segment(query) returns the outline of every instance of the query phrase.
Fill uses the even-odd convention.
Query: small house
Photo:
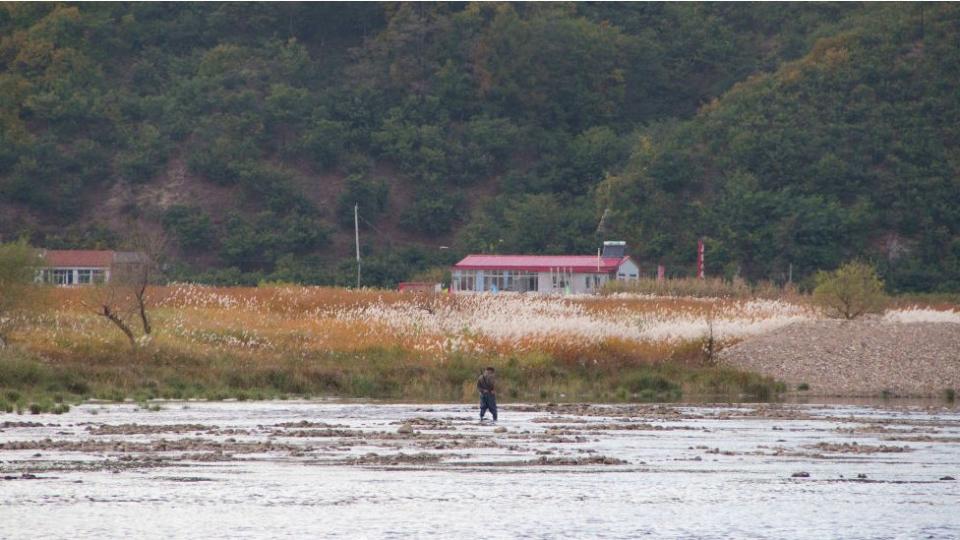
[[[621,241],[604,242],[603,251],[595,255],[469,255],[455,265],[452,271],[452,292],[496,292],[501,291],[584,294],[598,292],[609,280],[636,280],[639,276],[639,267],[626,253],[626,243]]]
[[[114,275],[125,272],[130,272],[143,266],[147,260],[144,254],[136,252],[121,252],[109,250],[43,250],[41,254],[43,261],[43,268],[39,271],[38,280],[47,283],[60,286],[81,286],[109,282]]]
[[[433,282],[400,282],[398,285],[398,291],[401,292],[424,293],[438,293],[442,291],[442,284]]]

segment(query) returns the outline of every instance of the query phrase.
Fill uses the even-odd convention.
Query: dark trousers
[[[497,408],[495,395],[490,393],[482,393],[480,400],[480,418],[483,419],[488,409],[491,413],[494,421],[497,421]]]

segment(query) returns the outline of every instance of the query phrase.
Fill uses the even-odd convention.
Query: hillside
[[[960,100],[957,90],[960,79],[960,11],[954,5],[936,4],[905,12],[902,6],[874,7],[849,19],[849,29],[817,41],[810,52],[798,60],[785,63],[773,73],[752,76],[704,107],[689,121],[655,125],[641,134],[623,171],[609,178],[599,191],[621,233],[641,248],[641,258],[675,265],[692,262],[693,252],[686,248],[702,235],[707,237],[711,273],[782,280],[791,267],[800,277],[858,256],[876,262],[893,290],[957,290],[960,286]]]
[[[132,226],[166,232],[171,242],[171,277],[221,283],[254,283],[261,279],[342,284],[352,279],[352,205],[361,205],[366,284],[388,285],[469,251],[593,252],[601,213],[611,207],[606,234],[626,237],[645,266],[664,261],[673,272],[688,272],[695,236],[708,235],[710,273],[778,280],[790,263],[798,278],[856,255],[877,260],[894,287],[915,290],[960,289],[956,145],[958,9],[951,5],[776,4],[265,4],[7,4],[0,6],[0,237],[29,236],[35,245],[54,247],[119,246]]]

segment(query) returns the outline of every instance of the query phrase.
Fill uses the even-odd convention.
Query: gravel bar
[[[774,377],[789,384],[792,391],[801,383],[809,384],[808,394],[822,396],[943,396],[946,389],[960,389],[960,324],[932,322],[904,323],[886,321],[878,317],[853,321],[823,320],[796,323],[770,333],[748,339],[721,351],[720,363]]]

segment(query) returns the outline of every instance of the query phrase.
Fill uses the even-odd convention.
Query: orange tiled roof
[[[44,252],[44,256],[47,266],[54,267],[83,267],[106,268],[111,266],[114,256],[114,252],[110,250],[48,250]]]

